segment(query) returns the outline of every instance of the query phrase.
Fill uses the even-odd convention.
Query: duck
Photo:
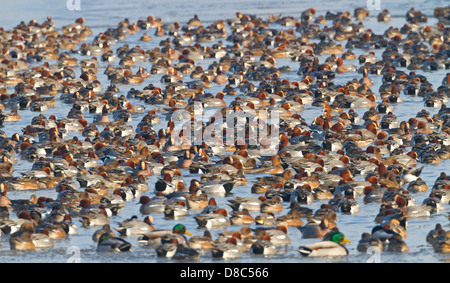
[[[434,241],[432,243],[433,248],[436,253],[446,253],[450,252],[450,242],[449,244],[450,235],[449,231],[445,232],[446,231],[441,231],[440,235],[436,237]]]
[[[408,205],[408,200],[405,196],[401,195],[396,195],[394,199],[395,204],[397,205],[400,210],[404,213],[405,217],[411,218],[412,217],[426,217],[431,215],[433,209],[431,206],[424,204],[426,205]]]
[[[32,239],[31,233],[29,232],[17,233],[18,232],[14,233],[13,233],[9,239],[9,245],[11,250],[35,250],[36,246]]]
[[[445,231],[440,223],[437,223],[434,228],[427,233],[426,237],[426,241],[431,244],[432,244],[437,237],[444,233],[445,233]]]
[[[297,202],[301,204],[312,204],[315,198],[314,195],[311,190],[311,186],[307,185],[302,185],[304,186],[299,186],[291,193],[290,198],[290,202]]]
[[[101,228],[96,230],[92,235],[92,240],[96,243],[98,243],[99,240],[102,235],[106,233],[110,233],[113,237],[116,237],[116,235],[112,229],[111,228],[110,224],[104,224]]]
[[[209,230],[205,230],[203,234],[204,235],[197,236],[193,236],[188,239],[188,244],[190,248],[196,249],[203,253],[208,252],[210,252],[210,250],[213,246],[213,241],[211,233]]]
[[[392,230],[391,230],[389,225],[383,225],[385,226],[379,225],[377,225],[373,227],[371,231],[371,237],[379,240],[384,244],[386,244],[389,240],[391,238],[394,236],[399,236],[401,237],[398,233]]]
[[[17,213],[18,218],[14,219],[6,219],[1,222],[0,227],[2,232],[7,235],[12,234],[20,230],[20,227],[25,223],[29,223],[35,226],[36,226],[36,222],[31,218],[30,212],[24,210]]]
[[[192,236],[192,234],[187,230],[185,225],[178,223],[173,226],[172,230],[161,230],[157,229],[147,233],[138,238],[138,243],[142,245],[148,245],[152,246],[161,244],[161,238],[166,235],[170,234],[176,237],[178,242],[178,244],[187,245],[188,245],[188,241],[185,237],[185,235]]]
[[[177,190],[179,186],[184,185],[184,181],[179,177],[175,176],[171,176],[171,175],[167,173],[163,175],[163,178],[159,178],[155,184],[155,193],[161,192],[160,193],[165,196],[166,196],[177,191]]]
[[[127,219],[119,223],[119,227],[117,228],[116,229],[121,236],[141,235],[157,229],[153,226],[153,217],[149,216],[146,216],[143,221],[139,219],[136,215],[134,215],[129,219]]]
[[[233,211],[231,217],[230,215],[230,219],[231,225],[249,225],[255,222],[254,218],[253,217],[248,209],[245,208],[239,211]]]
[[[194,218],[200,228],[205,228],[209,229],[213,228],[224,227],[231,225],[231,221],[228,217],[228,210],[223,208],[221,208],[216,211],[216,213],[210,214],[202,214],[194,216]]]
[[[186,201],[182,200],[179,200],[174,202],[170,202],[165,205],[163,213],[166,219],[170,219],[183,217],[188,215],[189,214],[187,205]]]
[[[11,200],[7,197],[7,191],[6,187],[4,183],[0,184],[0,207],[4,207],[8,210],[13,210],[12,204]]]
[[[409,248],[400,235],[393,235],[389,240],[386,250],[389,252],[407,253],[409,252]]]
[[[304,224],[301,218],[302,215],[300,214],[299,210],[293,209],[295,210],[290,210],[289,212],[284,215],[278,216],[275,221],[277,222],[273,223],[279,226],[283,226],[296,227],[303,226]]]
[[[355,199],[353,195],[345,195],[337,204],[335,210],[345,214],[355,214],[359,212],[360,211],[360,207],[358,201],[356,200]]]
[[[226,243],[220,243],[214,244],[211,250],[212,257],[215,258],[229,259],[238,258],[242,257],[242,253],[238,246],[237,245],[237,239],[234,237],[230,237],[224,242]]]
[[[271,243],[271,236],[266,234],[261,237],[262,238],[257,241],[253,242],[250,248],[250,252],[253,254],[258,255],[264,255],[264,256],[277,254],[277,249],[275,245]]]
[[[216,199],[213,197],[211,197],[208,201],[208,203],[203,209],[200,213],[201,214],[209,214],[216,213],[219,208],[220,210],[220,208],[217,204]]]
[[[343,233],[339,232],[335,232],[330,236],[330,240],[325,240],[321,241],[311,244],[299,247],[298,252],[303,256],[313,257],[318,256],[347,256],[349,253],[347,249],[343,244],[352,242],[345,238]]]
[[[177,252],[178,246],[179,245],[177,240],[176,238],[172,238],[174,239],[166,240],[160,244],[160,245],[155,248],[155,251],[158,257],[172,258],[175,254]]]
[[[275,215],[272,213],[262,213],[260,214],[259,214],[254,218],[256,225],[259,225],[272,226],[277,224]]]
[[[282,203],[282,199],[278,196],[274,196],[271,198],[267,198],[263,196],[260,196],[260,198],[262,202],[260,206],[260,212],[263,213],[272,213],[281,212],[284,208],[283,204]]]
[[[270,242],[274,245],[278,247],[283,247],[287,246],[291,243],[291,239],[288,235],[288,227],[284,225],[278,225],[274,227],[259,227],[255,228],[255,235],[258,237],[262,237],[265,235],[269,235],[270,237]]]
[[[200,252],[198,250],[191,247],[177,244],[176,251],[172,258],[176,260],[185,260],[194,261],[199,260],[200,256]],[[178,240],[174,239],[175,242],[178,242],[176,241]]]
[[[110,233],[106,233],[102,234],[99,239],[96,250],[98,252],[126,252],[131,250],[132,246],[132,244],[125,240],[119,237],[115,237]]]
[[[150,198],[149,196],[141,196],[139,200],[139,204],[141,205],[139,209],[140,213],[144,215],[156,213],[163,213],[163,212],[168,201],[167,197],[165,197],[161,192],[157,193],[156,193],[154,197]]]
[[[357,251],[364,253],[366,253],[369,251],[374,252],[372,251],[376,251],[380,252],[383,251],[383,244],[379,238],[374,237],[369,233],[366,232],[362,233],[360,241],[358,243],[357,247]]]
[[[319,222],[313,219],[308,219],[308,223],[302,226],[296,227],[299,229],[302,234],[302,238],[322,238],[331,230],[328,226],[328,219],[323,219]]]
[[[279,186],[283,186],[287,181],[291,179],[294,174],[291,170],[284,170],[280,175],[270,176],[258,178],[256,182],[252,185],[251,192],[254,193],[260,194],[261,193],[265,193],[271,188],[276,188]]]
[[[201,183],[197,181],[198,183],[199,189],[208,195],[212,195],[223,196],[230,193],[236,183],[236,181],[232,180],[213,180]]]
[[[91,211],[84,215],[82,215],[80,220],[82,223],[83,227],[94,226],[102,226],[110,223],[110,219],[107,215],[106,209],[104,208],[103,208],[99,210],[101,211],[95,212],[97,211]]]
[[[238,211],[246,209],[249,211],[260,211],[261,207],[262,200],[259,198],[243,197],[237,196],[234,199],[230,199],[228,202],[233,211]]]
[[[390,13],[388,9],[385,9],[377,15],[377,21],[380,22],[389,22],[391,19],[391,17]]]

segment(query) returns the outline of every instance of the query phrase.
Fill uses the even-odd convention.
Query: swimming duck
[[[200,256],[200,252],[198,250],[191,247],[177,244],[176,252],[175,253],[172,257],[173,259],[178,260],[191,260],[189,261],[199,260]],[[174,239],[175,242],[178,240]],[[158,248],[157,246],[156,251]]]
[[[209,229],[211,228],[222,227],[231,225],[231,221],[228,217],[228,211],[225,209],[221,208],[216,211],[216,213],[210,214],[204,214],[193,216],[196,221],[199,227],[204,227]]]
[[[345,243],[349,243],[350,241],[344,237],[344,235],[340,232],[336,232],[330,236],[330,240],[318,242],[304,246],[298,248],[299,253],[305,256],[344,256],[348,255],[348,250],[344,246]]]
[[[389,240],[388,245],[386,250],[390,252],[394,252],[407,253],[409,252],[409,249],[407,245],[404,241],[401,236],[397,235],[393,235]]]
[[[279,196],[275,196],[269,199],[263,196],[260,197],[260,198],[262,202],[260,206],[260,212],[265,213],[272,213],[279,212],[283,210],[282,200]]]
[[[374,237],[372,237],[370,233],[364,233],[361,236],[361,238],[359,242],[358,241],[357,250],[360,252],[366,253],[369,251],[377,251],[379,252],[383,251],[383,243],[378,238]]]
[[[450,233],[448,232],[442,231],[441,230],[440,235],[437,236],[432,243],[434,251],[438,253],[446,253],[450,252],[450,245],[449,241],[450,237]]]
[[[261,213],[254,218],[255,220],[256,225],[260,225],[271,226],[276,225],[276,218],[274,214],[272,213]]]
[[[288,227],[284,225],[277,225],[279,226],[271,227],[257,227],[255,230],[255,235],[259,237],[263,237],[265,235],[269,235],[270,237],[269,239],[272,244],[278,247],[285,246],[289,245],[291,243],[291,239],[288,235]]]
[[[358,203],[354,198],[353,195],[347,195],[341,200],[340,200],[336,207],[336,210],[341,212],[345,214],[354,214],[359,212],[360,211],[360,207]]]
[[[406,20],[409,22],[417,22],[415,23],[427,22],[427,16],[420,11],[418,11],[413,8],[412,8],[406,12]]]
[[[250,198],[237,196],[233,199],[229,200],[229,204],[233,211],[239,211],[245,209],[249,211],[260,211],[260,208],[262,201],[260,198]]]
[[[285,170],[280,176],[276,175],[274,176],[270,176],[259,178],[257,180],[253,185],[251,189],[252,193],[265,193],[270,188],[276,188],[279,186],[283,186],[288,180],[292,178],[293,174],[291,170]]]
[[[302,234],[302,238],[323,238],[325,234],[326,234],[331,230],[328,226],[328,219],[323,219],[319,222],[313,219],[309,219],[307,224],[306,225],[297,227],[300,231]]]
[[[174,256],[177,251],[178,245],[179,245],[177,240],[175,237],[174,239],[163,241],[160,245],[155,248],[155,251],[158,257],[162,257],[171,258]]]
[[[242,256],[242,251],[238,248],[237,243],[237,239],[233,237],[231,237],[227,239],[225,243],[222,243],[214,244],[212,248],[211,249],[211,253],[213,258],[221,258],[225,259],[238,258]]]
[[[272,255],[277,253],[277,249],[275,245],[271,243],[271,237],[267,234],[262,236],[260,240],[253,242],[253,243],[250,248],[251,253],[259,255]]]
[[[96,250],[98,252],[124,252],[128,251],[132,248],[132,244],[119,237],[115,237],[110,233],[104,233],[104,234],[100,236]]]
[[[164,210],[165,206],[168,201],[167,197],[166,197],[161,193],[157,193],[152,199],[148,196],[141,196],[139,200],[139,202],[141,205],[139,210],[141,214],[145,215],[155,213],[162,213]]]
[[[213,180],[202,183],[198,184],[200,190],[207,194],[208,195],[216,195],[223,196],[231,192],[236,182],[237,181],[231,180],[232,181],[225,180],[227,181],[217,180]]]
[[[308,185],[303,185],[305,186],[300,186],[295,189],[291,194],[290,198],[290,202],[298,202],[301,204],[312,204],[315,198],[311,191],[311,187]]]
[[[102,235],[106,233],[110,233],[113,237],[117,237],[116,236],[114,232],[111,228],[110,224],[106,224],[101,227],[101,228],[96,230],[92,235],[92,240],[97,243]]]
[[[10,249],[13,250],[35,250],[36,246],[33,241],[31,235],[31,233],[29,232],[17,233],[17,232],[12,235],[11,236],[9,240]]]
[[[107,215],[106,209],[104,208],[99,211],[100,212],[91,211],[86,214],[82,215],[80,220],[82,223],[83,227],[92,226],[102,226],[110,223],[110,219]]]
[[[164,213],[165,218],[169,219],[183,217],[188,215],[189,214],[187,204],[185,201],[181,200],[173,202],[170,202],[165,205],[163,213]]]
[[[239,211],[233,211],[231,217],[230,215],[230,219],[231,225],[249,225],[256,221],[254,219],[253,217],[248,209],[245,208]]]
[[[184,235],[187,235],[192,236],[192,235],[186,228],[183,224],[177,224],[171,229],[173,230],[159,230],[157,229],[147,233],[137,239],[139,244],[152,245],[160,245],[161,243],[161,238],[167,234],[171,234],[177,238],[178,244],[186,245],[187,247],[187,240]]]
[[[389,9],[385,9],[377,15],[377,18],[378,22],[389,22],[391,20],[391,16],[388,10]]]
[[[145,234],[156,229],[153,225],[153,218],[150,216],[146,216],[144,220],[140,220],[137,216],[133,216],[129,219],[125,220],[120,223],[118,228],[115,229],[123,236],[140,235]]]
[[[209,230],[205,230],[202,236],[193,236],[188,239],[188,243],[191,248],[199,250],[201,252],[209,252],[210,250],[213,246],[213,242],[211,233]]]
[[[12,204],[11,200],[7,197],[7,191],[6,187],[4,183],[0,184],[0,207],[4,207],[8,210],[12,210]]]

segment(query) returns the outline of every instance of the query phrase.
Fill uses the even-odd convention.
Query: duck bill
[[[192,234],[190,232],[186,231],[185,232],[186,235],[192,236]]]
[[[341,241],[344,243],[351,243],[351,241],[344,237],[345,238]]]

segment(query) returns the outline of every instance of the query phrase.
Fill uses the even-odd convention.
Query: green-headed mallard
[[[343,256],[348,255],[348,250],[344,246],[344,244],[350,242],[349,240],[345,238],[344,234],[340,232],[336,232],[330,236],[330,240],[321,241],[311,244],[304,246],[300,246],[298,250],[303,256]]]

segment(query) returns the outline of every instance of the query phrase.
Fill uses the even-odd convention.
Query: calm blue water
[[[211,1],[200,0],[196,1],[141,1],[131,0],[93,1],[81,0],[80,10],[68,10],[65,0],[36,0],[5,2],[0,12],[0,25],[9,30],[23,20],[27,22],[32,19],[42,23],[48,15],[52,17],[58,28],[73,22],[77,17],[84,17],[86,25],[90,27],[95,35],[111,27],[116,27],[117,23],[125,18],[133,22],[151,15],[161,18],[165,22],[185,22],[196,13],[205,25],[219,19],[233,18],[237,11],[256,15],[266,18],[269,14],[298,17],[303,10],[311,7],[311,2],[302,0],[270,1],[256,1],[252,0],[230,1],[221,0]],[[90,239],[95,227],[83,229],[80,224],[78,234],[56,242],[54,248],[44,251],[16,252],[9,249],[8,238],[4,235],[0,240],[0,262],[70,262],[78,259],[83,262],[176,262],[172,260],[159,259],[152,248],[137,245],[135,236],[126,238],[133,244],[132,252],[124,254],[99,254],[95,252],[96,244]],[[283,253],[265,258],[244,254],[242,258],[226,262],[365,262],[372,261],[374,255],[359,253],[355,248],[363,232],[369,232],[374,225],[374,219],[379,209],[379,204],[365,204],[359,199],[362,211],[355,215],[338,215],[338,226],[352,242],[346,246],[351,254],[347,257],[338,259],[314,259],[302,258],[297,251],[298,246],[316,241],[301,238],[301,234],[296,228],[290,228],[288,233],[292,242]],[[376,259],[381,262],[437,262],[448,261],[448,256],[434,253],[431,247],[425,240],[426,233],[434,227],[436,223],[442,223],[449,229],[446,217],[449,207],[446,203],[445,210],[428,218],[411,218],[408,223],[408,236],[405,240],[411,251],[406,255],[383,253]],[[404,23],[405,13],[411,6],[425,13],[429,18],[428,25],[434,25],[437,21],[432,15],[435,6],[444,6],[448,1],[389,1],[381,0],[381,9],[389,9],[393,17],[390,23],[377,23],[375,10],[364,22],[364,27],[371,28],[376,33],[381,33],[390,26],[401,27]],[[318,14],[324,14],[328,11],[352,11],[357,7],[365,7],[366,1],[328,1],[321,1],[314,6]],[[395,106],[395,113],[401,121],[413,116],[424,107],[422,97],[404,97],[405,102]],[[174,220],[164,220],[162,215],[154,215],[155,225],[160,229],[171,229],[176,222],[183,222],[194,235],[203,235],[203,229],[197,229],[197,225],[192,216]],[[425,166],[422,176],[430,188],[441,171],[448,172],[450,161],[444,161],[436,166]],[[23,120],[16,123],[6,123],[2,130],[9,136],[21,130],[36,114],[24,109],[20,114]],[[112,226],[138,213],[137,200],[129,202],[119,215],[112,218]],[[142,48],[149,49],[158,45],[158,39],[145,43],[139,42],[142,31],[134,35],[127,36],[126,40],[117,44],[115,48],[127,43],[131,46],[140,44]],[[56,192],[46,190],[29,192],[21,191],[8,193],[11,199],[27,198],[33,193],[56,198]],[[252,182],[257,176],[248,176],[249,182],[247,186],[237,187],[233,190],[233,195],[255,196],[250,193]],[[291,66],[292,72],[285,74],[287,79],[297,79],[298,64],[281,58],[276,64]],[[446,72],[444,70],[425,74],[436,89],[440,85]],[[49,109],[44,115],[54,114],[58,117],[65,117],[69,109],[67,105],[58,102],[57,107]],[[307,107],[302,116],[310,123],[317,113],[317,108]],[[31,168],[31,163],[23,162],[15,166],[16,174]],[[337,77],[336,83],[345,82],[351,79],[355,74],[350,73]],[[428,192],[414,194],[414,198],[418,204],[427,196]],[[381,77],[372,77],[375,83],[372,89],[377,90],[381,83]],[[153,195],[153,185],[157,177],[153,176],[149,181],[151,190],[144,194]],[[220,262],[207,255],[202,256],[202,262]],[[195,176],[183,171],[183,176],[187,183]],[[325,201],[315,201],[309,208],[316,209]],[[218,198],[219,204],[226,206],[227,200],[232,197]],[[120,85],[121,94],[126,94],[131,87]],[[142,66],[151,69],[148,63],[134,65],[132,69]],[[158,84],[159,80],[156,75],[147,80]],[[213,61],[205,59],[200,65],[208,66]],[[137,116],[131,124],[135,126],[141,120]],[[213,94],[223,87],[214,87],[210,90]],[[241,227],[230,226],[227,230],[236,230]],[[433,114],[439,109],[426,109]],[[106,78],[102,77],[100,82],[106,82]],[[366,109],[357,110],[362,114]],[[214,230],[213,235],[222,231]],[[88,113],[87,119],[93,119]],[[103,62],[100,69],[106,66]],[[359,65],[356,60],[352,64]],[[377,51],[377,57],[382,53]]]

